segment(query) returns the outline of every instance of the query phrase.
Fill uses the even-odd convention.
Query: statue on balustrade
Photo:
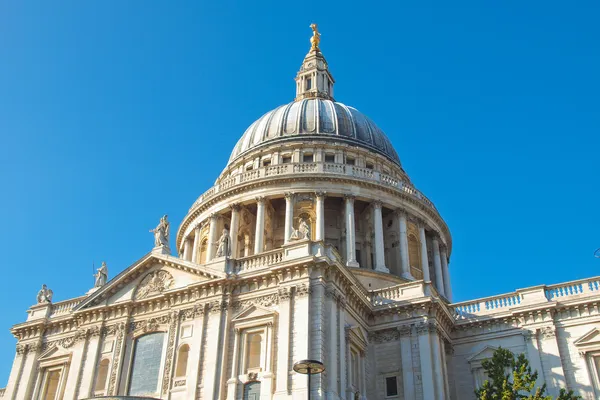
[[[97,269],[97,273],[95,275],[94,273],[95,281],[94,287],[98,288],[106,284],[108,276],[107,265],[106,267],[106,262],[102,262],[101,267]]]
[[[220,238],[219,238],[217,251],[216,253],[216,257],[229,257],[230,255],[230,240],[229,233],[228,229],[225,228]]]
[[[305,219],[301,219],[297,230],[294,230],[291,235],[290,240],[296,240],[311,239],[311,234],[309,225]]]
[[[160,220],[158,226],[154,229],[149,232],[154,233],[155,243],[155,247],[163,246],[169,248],[169,228],[170,224],[167,220],[168,215],[164,215]]]
[[[38,293],[37,296],[37,300],[38,304],[48,303],[52,303],[51,302],[53,295],[53,294],[52,290],[48,289],[46,285],[44,284],[43,284],[41,289]]]

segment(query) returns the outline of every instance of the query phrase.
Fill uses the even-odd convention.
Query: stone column
[[[384,243],[383,225],[382,216],[382,203],[376,200],[373,204],[374,235],[375,246],[375,270],[379,272],[384,272],[389,273],[389,269],[385,266]]]
[[[207,255],[206,260],[207,262],[213,259],[216,251],[218,236],[217,227],[218,215],[214,213],[210,215],[210,221],[208,238]]]
[[[264,246],[264,235],[265,213],[265,197],[256,197],[257,205],[256,224],[255,235],[255,239],[254,254],[258,254],[263,252]]]
[[[232,400],[236,399],[236,390],[239,382],[238,378],[239,370],[238,361],[241,357],[241,354],[239,353],[240,347],[240,337],[241,333],[239,328],[234,329],[234,341],[233,358],[231,372],[231,376],[227,382],[227,400]]]
[[[237,258],[238,236],[239,225],[240,211],[241,208],[239,204],[233,204],[230,206],[231,210],[231,215],[230,238],[230,256],[233,258]]]
[[[277,356],[276,386],[276,397],[287,397],[288,383],[290,368],[290,330],[291,315],[292,311],[291,304],[292,289],[289,287],[283,287],[278,289],[279,303],[279,311],[277,328],[278,330]]]
[[[407,213],[403,210],[398,210],[396,213],[398,223],[399,231],[400,257],[401,273],[401,277],[406,278],[404,279],[414,280],[414,278],[410,272],[410,264],[408,246],[407,223]]]
[[[187,261],[190,261],[191,257],[192,246],[190,240],[186,238],[184,241],[184,245],[183,254],[182,258]]]
[[[436,394],[438,399],[442,400],[446,400],[445,385],[444,370],[443,365],[443,361],[441,351],[440,337],[435,328],[430,330],[430,338],[432,346],[432,355],[434,366],[434,378]]]
[[[323,241],[325,238],[325,229],[324,212],[324,208],[325,192],[316,192],[316,224],[315,241]]]
[[[339,398],[338,393],[337,381],[339,374],[337,361],[338,347],[338,336],[337,305],[339,297],[339,293],[333,288],[327,288],[326,292],[327,300],[329,304],[328,315],[326,318],[328,322],[328,336],[327,334],[328,343],[326,347],[328,349],[327,358],[329,366],[327,375],[328,379],[328,389],[332,398]]]
[[[354,201],[355,197],[350,195],[345,195],[345,214],[346,236],[346,241],[347,261],[346,265],[349,267],[359,267],[356,257],[355,225],[354,206]]]
[[[442,246],[440,250],[441,263],[443,272],[444,290],[448,301],[452,302],[452,295],[448,265],[447,251],[445,246]]]
[[[285,216],[284,239],[284,244],[289,242],[293,227],[294,207],[294,199],[295,195],[288,191],[285,195]]]
[[[435,274],[436,288],[441,295],[445,296],[444,286],[443,281],[443,275],[441,262],[439,240],[435,235],[432,239],[433,253],[433,261],[435,270]]]
[[[565,375],[558,345],[555,326],[548,326],[540,329],[539,342],[540,340],[541,350],[540,355],[542,363],[542,367],[545,367],[549,374],[552,378],[547,380],[548,388],[548,394],[553,396],[554,398],[558,397],[561,388],[566,388]]]
[[[536,381],[535,388],[540,387],[547,382],[546,381],[543,370],[541,360],[540,346],[539,345],[537,335],[537,329],[533,328],[535,329],[530,330],[526,330],[522,331],[526,347],[526,352],[532,371],[538,371],[538,378]]]
[[[398,328],[400,336],[401,358],[403,381],[403,387],[404,399],[415,399],[413,366],[412,362],[411,335],[411,325],[406,325]]]
[[[191,260],[194,264],[198,262],[199,253],[200,247],[199,249],[200,243],[200,225],[199,225],[194,229],[195,235],[192,248],[192,253]]]
[[[417,329],[421,370],[422,379],[423,399],[438,399],[435,395],[435,386],[431,347],[429,332],[430,328],[428,324],[418,325]]]
[[[419,221],[420,248],[421,246],[421,260],[423,275],[423,280],[426,282],[431,281],[430,276],[428,255],[427,248],[427,242],[425,229],[425,225],[423,221]]]

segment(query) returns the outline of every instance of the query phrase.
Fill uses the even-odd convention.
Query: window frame
[[[133,370],[134,357],[137,344],[137,340],[145,336],[153,334],[162,333],[163,335],[163,344],[158,376],[157,389],[153,395],[160,396],[163,389],[164,368],[166,361],[169,334],[168,333],[168,328],[163,327],[149,332],[142,332],[133,335],[129,341],[128,361],[125,388],[126,396],[137,396],[130,394],[131,386],[131,378]],[[149,394],[145,394],[146,397]]]

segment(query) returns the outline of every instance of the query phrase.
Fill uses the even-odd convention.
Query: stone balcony
[[[190,213],[199,205],[218,195],[238,186],[252,182],[277,178],[320,175],[329,178],[336,178],[353,179],[359,181],[366,181],[379,184],[396,189],[401,194],[417,201],[437,213],[435,206],[425,195],[408,183],[392,176],[371,169],[345,164],[320,162],[311,162],[309,163],[293,163],[272,165],[255,169],[223,179],[199,197],[190,209]]]

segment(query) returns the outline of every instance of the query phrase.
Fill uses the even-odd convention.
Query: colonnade
[[[433,282],[438,292],[450,300],[452,296],[449,273],[447,251],[436,232],[426,231],[426,223],[418,218],[416,222],[418,227],[420,247],[420,260],[424,281],[431,281],[429,253],[432,257],[431,264],[433,268],[434,278]],[[352,268],[359,268],[360,264],[356,257],[355,195],[344,195],[344,217],[346,260],[346,266]],[[380,200],[371,201],[374,236],[373,250],[374,260],[373,270],[389,274],[389,269],[385,264],[385,253],[384,232],[382,211],[383,205]],[[399,209],[394,212],[394,218],[398,228],[400,276],[408,280],[415,280],[410,270],[408,231],[408,215],[405,210]],[[256,197],[256,219],[254,237],[254,254],[258,254],[264,251],[265,239],[265,207],[267,203],[267,197]],[[325,192],[314,192],[315,214],[315,232],[311,235],[311,239],[317,241],[325,241]],[[289,192],[285,194],[284,244],[288,244],[292,239],[295,199],[297,194]],[[209,216],[208,241],[206,256],[206,262],[214,260],[220,234],[217,232],[218,214],[214,213]],[[231,221],[229,230],[230,240],[230,253],[234,258],[237,254],[238,236],[241,206],[236,204],[230,206],[231,212]],[[189,240],[184,240],[183,259],[198,263],[200,244],[200,225],[195,232],[193,243]],[[428,252],[428,235],[430,237],[431,253]]]

